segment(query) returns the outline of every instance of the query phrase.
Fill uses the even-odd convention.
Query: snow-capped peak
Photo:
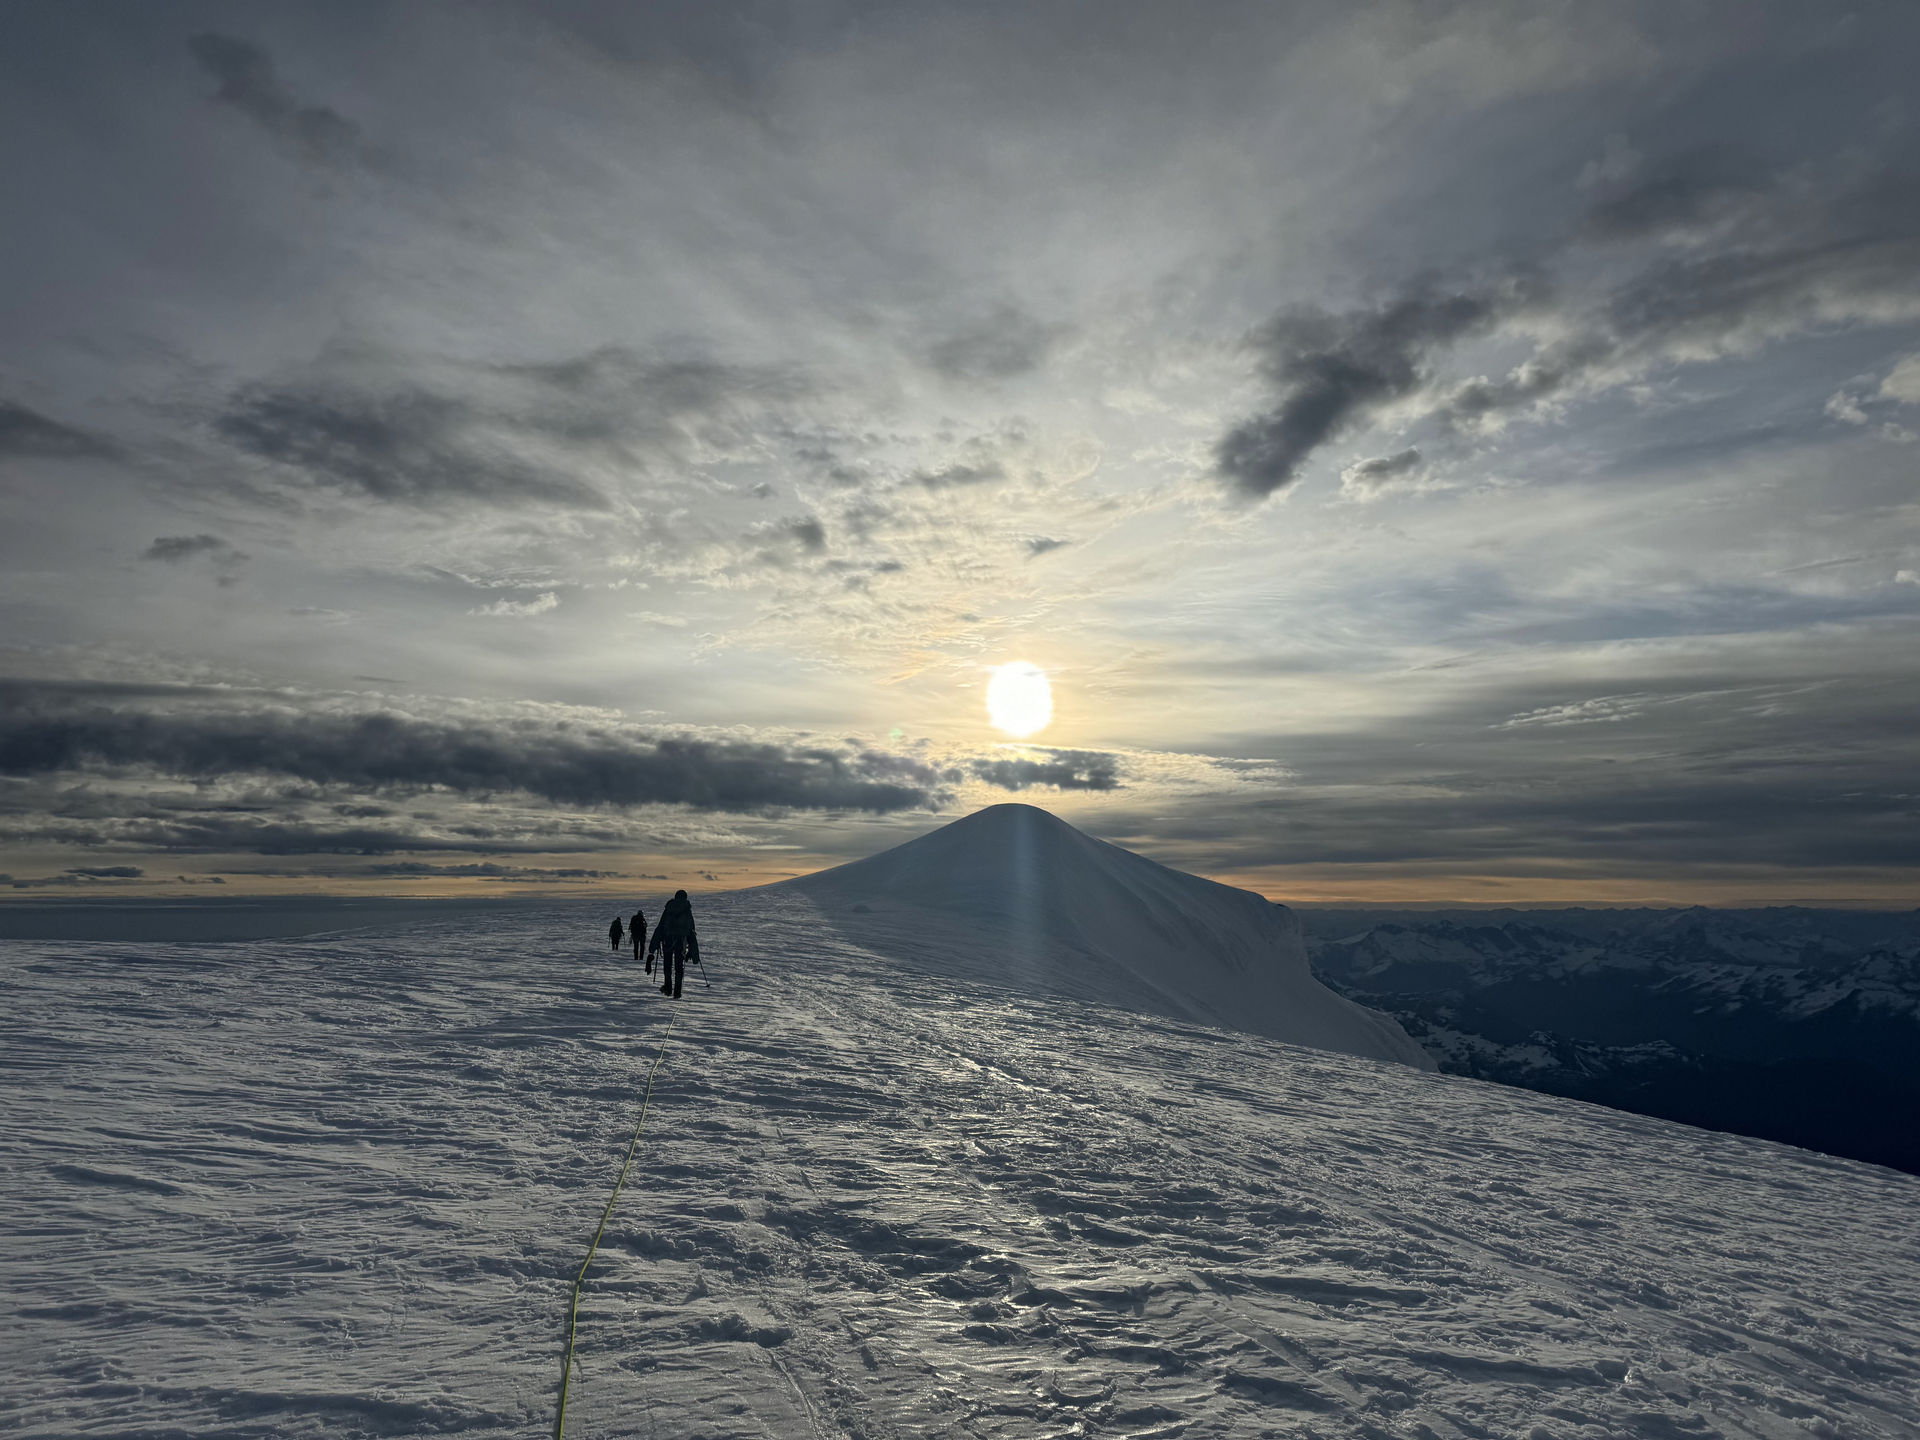
[[[1298,1044],[1432,1069],[1435,1062],[1391,1019],[1340,998],[1312,977],[1294,913],[1256,894],[1178,871],[1085,834],[1047,811],[1023,803],[991,806],[884,853],[782,884],[814,901],[832,923],[856,943],[904,962],[1260,1034]]]

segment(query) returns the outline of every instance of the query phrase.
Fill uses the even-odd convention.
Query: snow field
[[[1893,1172],[1495,1087],[907,966],[855,944],[801,894],[764,890],[697,902],[714,988],[690,980],[637,1161],[584,1294],[569,1436],[637,1436],[1911,1436],[1920,1434],[1920,1181]],[[539,1435],[551,1426],[568,1288],[617,1171],[670,1006],[606,940],[600,911],[556,906],[495,924],[215,946],[0,945],[0,1298],[0,1428],[28,1435]]]

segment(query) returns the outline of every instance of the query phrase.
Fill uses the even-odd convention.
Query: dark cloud
[[[10,685],[0,688],[9,703],[0,718],[0,774],[21,776],[103,770],[144,772],[177,779],[206,780],[243,774],[275,776],[372,792],[441,789],[472,797],[517,793],[565,806],[584,808],[660,804],[739,812],[793,809],[892,811],[932,806],[945,787],[944,775],[924,763],[848,747],[802,746],[655,734],[616,726],[560,721],[433,719],[392,711],[347,713],[276,708],[124,708],[93,703],[53,688]]]
[[[1575,383],[1617,355],[1620,348],[1615,338],[1592,332],[1571,336],[1547,347],[1498,380],[1478,376],[1454,386],[1434,412],[1446,431],[1467,432],[1485,429],[1509,413],[1535,405]]]
[[[1026,540],[1025,545],[1030,558],[1035,557],[1066,546],[1072,543],[1066,540],[1048,537],[1031,537]]]
[[[82,887],[142,878],[146,872],[139,866],[117,865],[70,868],[57,875],[32,878],[16,878],[10,875],[0,875],[0,883],[5,883],[16,889],[25,889],[55,887]]]
[[[673,420],[698,428],[723,418],[743,403],[760,405],[794,399],[807,392],[805,384],[790,373],[745,369],[701,359],[654,360],[622,346],[604,346],[560,361],[492,366],[488,372],[510,381],[524,381],[576,406],[573,410],[540,407],[539,424],[552,433],[584,440],[621,438],[637,424],[645,426]]]
[[[808,516],[782,520],[774,528],[774,532],[793,541],[805,554],[823,554],[826,549],[826,533],[823,523],[816,517]]]
[[[1787,334],[1849,324],[1909,321],[1920,316],[1920,213],[1883,217],[1904,222],[1900,232],[1810,238],[1803,242],[1703,256],[1682,256],[1647,269],[1612,297],[1600,319],[1617,345],[1637,353],[1684,359],[1745,350]]]
[[[1002,466],[995,461],[978,464],[955,463],[936,470],[920,470],[911,475],[912,480],[929,489],[937,489],[972,486],[1001,481],[1007,477]]]
[[[1214,448],[1217,473],[1241,496],[1261,498],[1293,482],[1314,450],[1400,401],[1455,436],[1485,434],[1557,397],[1626,382],[1654,368],[1746,354],[1787,336],[1857,325],[1909,323],[1920,318],[1920,175],[1835,159],[1822,174],[1802,167],[1769,176],[1731,156],[1691,155],[1608,188],[1552,252],[1551,265],[1575,271],[1603,251],[1615,278],[1589,299],[1556,298],[1535,270],[1498,284],[1441,288],[1426,279],[1374,306],[1338,313],[1306,309],[1280,314],[1253,337],[1262,372],[1275,388],[1274,408],[1231,429]],[[1526,312],[1546,318],[1545,339],[1507,374],[1438,385],[1432,367],[1448,349]]]
[[[403,878],[422,877],[467,877],[501,881],[525,881],[548,883],[593,879],[634,878],[622,872],[572,867],[546,868],[483,862],[449,865],[439,865],[423,862],[387,862],[368,866],[361,870],[333,872],[342,875],[360,874],[373,876]]]
[[[1321,310],[1292,310],[1267,323],[1253,339],[1265,377],[1274,385],[1276,402],[1270,411],[1237,425],[1217,443],[1215,469],[1237,494],[1260,499],[1292,483],[1311,452],[1389,403],[1410,396],[1425,382],[1428,358],[1465,337],[1485,330],[1528,297],[1527,286],[1512,284],[1448,292],[1423,288],[1367,309],[1334,314]]]
[[[790,569],[797,560],[825,555],[827,548],[827,528],[817,516],[784,517],[752,526],[744,538],[757,548],[751,554],[752,562],[778,570]],[[829,562],[826,568],[830,571],[842,568],[844,562]]]
[[[764,413],[802,393],[798,382],[787,376],[695,361],[653,361],[621,348],[604,348],[552,363],[481,366],[436,364],[387,355],[331,356],[312,376],[240,387],[213,422],[216,434],[248,455],[290,468],[306,479],[389,502],[430,507],[454,501],[606,511],[611,505],[601,490],[580,476],[585,467],[638,472],[696,451],[710,456],[734,453],[751,444]]]
[[[1105,791],[1120,788],[1118,757],[1100,752],[1053,750],[1044,752],[1047,758],[1040,760],[1029,758],[975,760],[970,767],[975,777],[998,788],[1015,791],[1038,787],[1050,787],[1061,790]]]
[[[214,99],[247,117],[307,161],[332,167],[365,162],[370,157],[356,125],[327,106],[301,104],[281,83],[273,60],[263,49],[243,39],[210,32],[192,36],[187,45],[193,57],[219,87]]]
[[[1649,369],[1749,353],[1788,336],[1862,325],[1911,323],[1920,312],[1920,175],[1881,169],[1857,173],[1836,161],[1832,180],[1797,169],[1761,181],[1731,160],[1693,161],[1636,181],[1595,205],[1578,237],[1584,241],[1653,250],[1595,303],[1561,314],[1556,336],[1501,379],[1474,378],[1455,387],[1437,406],[1435,415],[1448,430],[1479,432],[1558,395],[1633,377]]]
[[[1744,867],[1912,867],[1920,863],[1920,800],[1909,778],[1920,771],[1920,746],[1910,719],[1920,688],[1910,677],[1861,675],[1818,683],[1728,684],[1697,677],[1649,676],[1629,690],[1601,695],[1549,686],[1498,687],[1426,712],[1415,722],[1284,738],[1268,751],[1286,764],[1271,780],[1177,815],[1160,809],[1136,822],[1161,832],[1185,830],[1201,853],[1237,852],[1240,863],[1268,865],[1370,865],[1413,875],[1421,866],[1449,876],[1530,874],[1574,880],[1606,876],[1672,877],[1677,891],[1703,876]]]
[[[1364,497],[1373,495],[1402,483],[1419,472],[1423,458],[1418,448],[1409,448],[1393,454],[1362,460],[1342,470],[1343,488]]]
[[[979,382],[1011,379],[1037,369],[1058,337],[1060,329],[1045,324],[1022,312],[1007,306],[980,324],[960,331],[934,344],[929,351],[929,362],[935,370],[951,379]]]
[[[1674,156],[1653,173],[1636,176],[1603,192],[1581,222],[1580,238],[1605,243],[1644,239],[1681,240],[1700,237],[1761,210],[1765,188],[1763,178],[1742,158],[1724,151]]]
[[[235,585],[250,556],[219,537],[205,533],[196,535],[157,537],[140,556],[143,560],[174,564],[203,560],[211,567],[218,582],[224,586]]]
[[[295,469],[311,479],[357,491],[380,500],[427,506],[455,498],[501,505],[559,505],[588,510],[607,510],[606,498],[580,480],[528,462],[489,432],[495,418],[469,400],[406,387],[379,393],[334,387],[277,387],[256,384],[240,391],[214,425],[220,436],[250,455]]]
[[[12,401],[0,399],[0,457],[63,459],[108,458],[117,452],[110,444],[85,432],[66,425]]]
[[[392,879],[429,878],[469,878],[492,882],[562,883],[597,879],[662,879],[666,876],[634,875],[626,872],[576,867],[538,867],[488,861],[453,864],[441,864],[419,861],[391,861],[368,864],[308,863],[296,868],[249,867],[237,873],[258,877],[285,878],[369,878]]]
[[[472,795],[429,788],[406,792],[404,808],[383,808],[376,815],[356,815],[364,807],[331,803],[343,788],[280,777],[242,776],[182,783],[124,766],[116,771],[61,772],[0,784],[0,835],[10,842],[83,846],[104,851],[148,850],[279,855],[479,854],[485,856],[583,853],[652,844],[658,820],[626,814],[619,806],[571,811],[523,796],[495,793]]]
[[[508,826],[462,826],[453,832],[399,822],[386,826],[336,826],[255,814],[210,811],[167,814],[139,813],[135,806],[130,811],[89,827],[47,824],[37,831],[18,829],[28,838],[58,843],[150,849],[182,853],[292,855],[386,855],[400,853],[503,853],[524,854],[605,849],[619,837],[610,828],[597,833],[580,825],[536,831]]]
[[[856,489],[869,485],[873,478],[871,470],[866,464],[844,460],[831,449],[823,446],[813,445],[796,448],[793,458],[816,470],[822,480],[837,489]]]
[[[143,553],[141,559],[177,563],[202,554],[215,554],[228,551],[231,547],[218,537],[208,534],[190,536],[171,536],[157,537]]]

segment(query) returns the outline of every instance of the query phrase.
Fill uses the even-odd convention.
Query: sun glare
[[[1052,720],[1053,706],[1050,684],[1044,672],[1028,662],[1015,661],[992,668],[992,676],[986,689],[986,707],[993,727],[1017,738],[1025,738],[1045,728]]]

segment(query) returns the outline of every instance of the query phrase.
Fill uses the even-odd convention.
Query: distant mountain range
[[[1920,1173],[1920,912],[1872,913],[1790,907],[1758,910],[1299,911],[1315,973],[1339,993],[1392,1015],[1449,1071],[1698,1125],[1771,1139]]]

